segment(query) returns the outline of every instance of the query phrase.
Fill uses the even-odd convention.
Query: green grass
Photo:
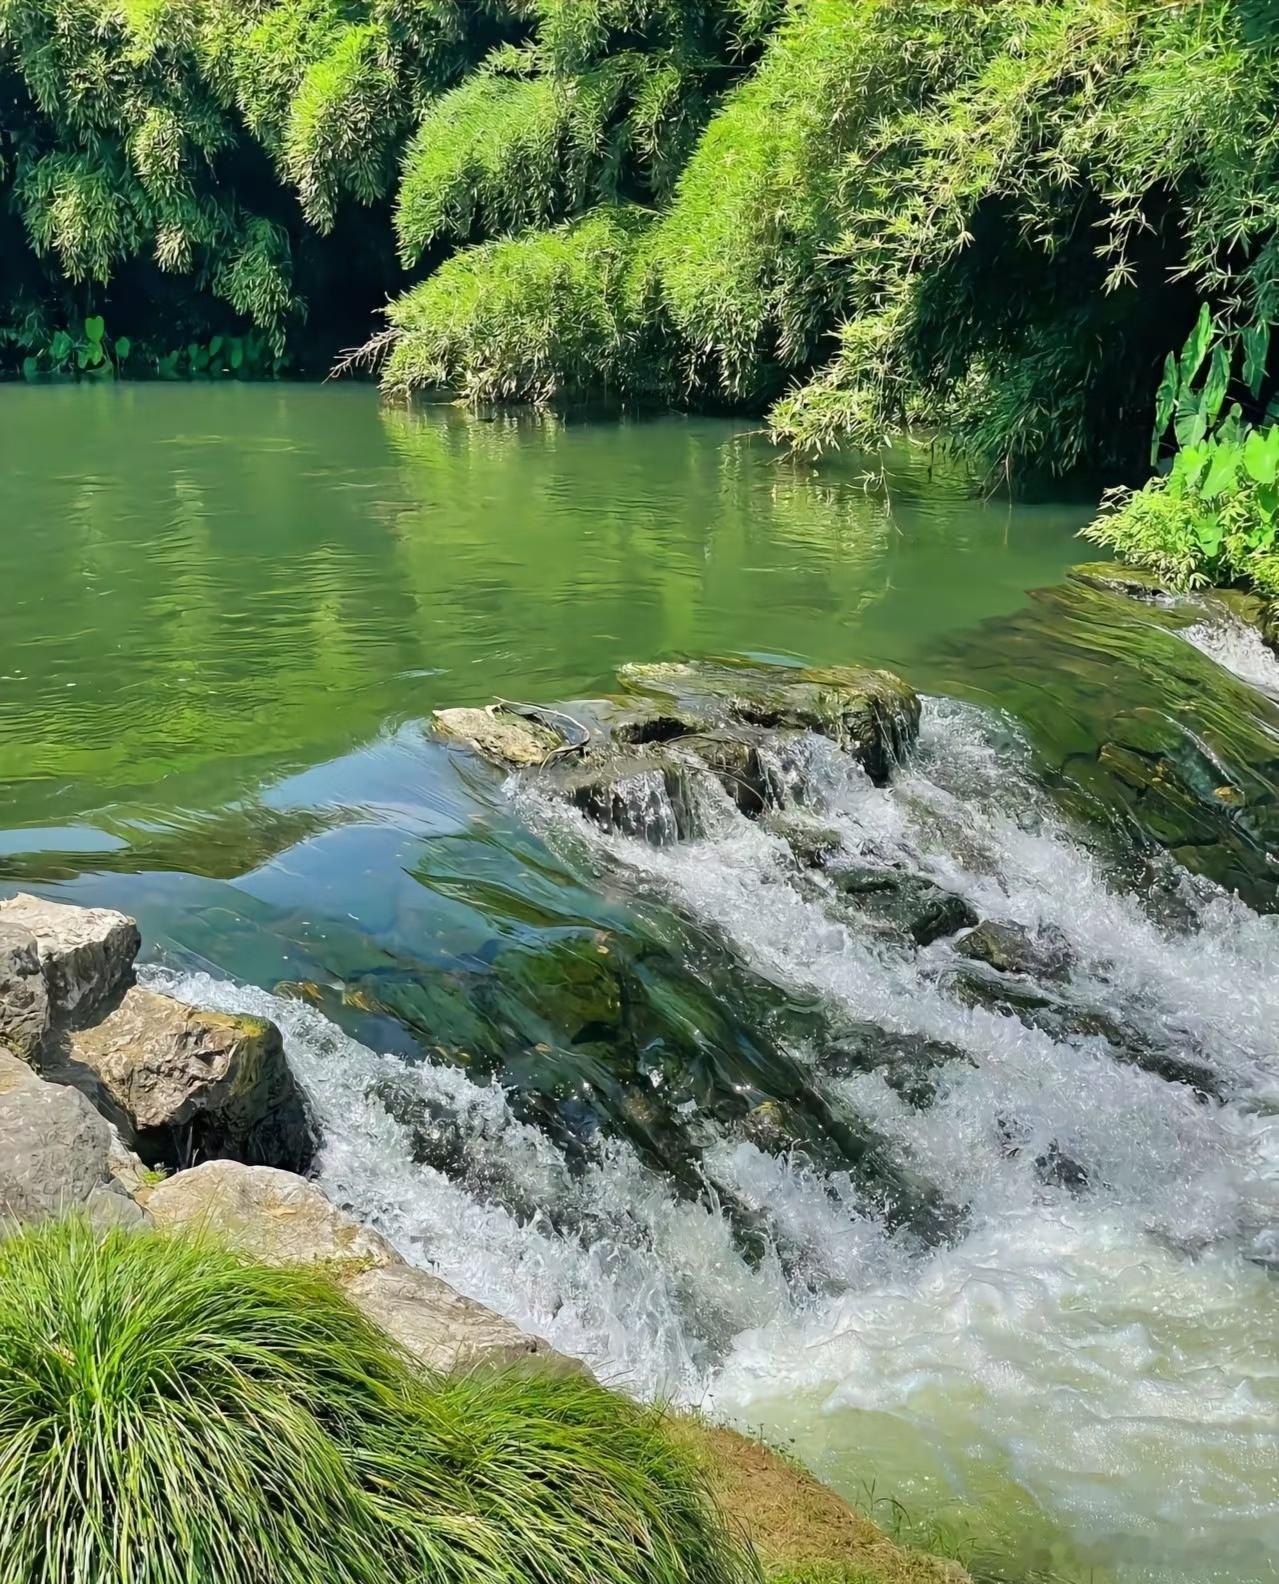
[[[96,1232],[79,1222],[28,1229],[0,1242],[0,1578],[7,1584],[373,1584],[745,1584],[760,1577],[754,1558],[723,1525],[691,1454],[671,1441],[660,1413],[628,1404],[581,1375],[538,1372],[426,1378],[318,1272],[257,1266],[217,1247],[146,1233]]]

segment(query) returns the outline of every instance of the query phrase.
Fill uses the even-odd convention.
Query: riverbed
[[[326,1129],[325,1184],[407,1253],[634,1392],[691,1402],[784,1442],[848,1495],[939,1522],[992,1574],[1114,1584],[1263,1584],[1279,1541],[1278,934],[1266,862],[1279,734],[1279,663],[1224,613],[1143,611],[1067,582],[1088,499],[985,500],[925,446],[902,450],[877,478],[849,459],[812,468],[782,458],[752,426],[696,417],[593,424],[386,406],[361,386],[0,388],[0,571],[6,591],[0,638],[0,885],[121,907],[140,918],[157,980],[279,1020]],[[1060,934],[1072,953],[1071,995],[1212,1069],[1211,1093],[1115,1058],[1103,1034],[1040,1027],[957,996],[944,941],[910,952],[832,924],[792,880],[778,836],[726,807],[699,841],[661,848],[601,833],[423,729],[435,707],[591,696],[626,663],[708,654],[794,664],[891,666],[926,696],[919,748],[884,786],[815,742],[806,781],[849,846],[913,865],[990,917]],[[705,1092],[764,1085],[769,1062],[812,1072],[824,1104],[872,1128],[957,1215],[947,1231],[883,1211],[850,1166],[737,1130],[704,1106],[673,1104],[661,1130],[616,1083],[594,958],[615,964],[644,1025],[625,1023],[657,1093],[674,1063],[708,1070]],[[829,1081],[813,1051],[831,1018],[855,1019],[964,1053],[923,1103],[910,1103],[873,1072]],[[1205,796],[1177,833],[1130,767],[1156,734],[1193,720],[1164,758]],[[1245,902],[1215,883],[1244,873]]]

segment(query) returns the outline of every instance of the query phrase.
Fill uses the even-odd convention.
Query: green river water
[[[1110,1584],[1260,1584],[1279,1575],[1279,1303],[1276,1299],[1279,952],[1267,865],[1279,748],[1279,668],[1243,628],[1188,610],[1141,616],[1063,585],[1089,501],[982,502],[923,449],[893,458],[884,488],[841,459],[815,470],[784,459],[750,426],[694,417],[583,424],[385,406],[364,386],[0,388],[0,886],[119,906],[139,917],[157,982],[277,1017],[325,1128],[325,1185],[417,1258],[636,1392],[671,1394],[786,1440],[850,1496],[893,1494],[966,1535],[991,1571]],[[950,990],[945,946],[906,956],[836,931],[773,873],[774,848],[745,820],[690,853],[591,838],[422,729],[433,708],[505,698],[546,701],[602,692],[623,662],[703,655],[892,666],[929,697],[919,759],[883,790],[819,764],[828,809],[858,845],[921,865],[988,915],[1061,930],[1078,957],[1071,992],[1215,1070],[1214,1098],[1112,1058],[1104,1039],[963,1005]],[[821,1083],[822,1102],[872,1122],[963,1215],[941,1242],[880,1221],[842,1166],[747,1141],[719,1123],[709,1096],[775,1093],[768,1073],[834,1008],[968,1053],[931,1105],[911,1110],[873,1074]],[[621,1037],[704,1074],[699,1096],[653,1122],[613,1060]],[[605,939],[629,966],[646,1021],[603,1040],[580,954]],[[1129,768],[1193,716],[1164,759],[1210,810],[1170,814]],[[384,1100],[390,1082],[427,1109],[426,1144]],[[1085,1187],[1043,1168],[1064,1153],[1081,1165]],[[1241,883],[1251,908],[1188,873]]]

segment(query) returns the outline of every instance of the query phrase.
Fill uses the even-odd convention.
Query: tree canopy
[[[1227,342],[1279,318],[1279,15],[1271,0],[374,0],[0,0],[0,339],[9,369],[136,367],[176,373],[240,364],[269,372],[294,357],[310,367],[388,322],[369,347],[392,389],[451,386],[475,398],[575,402],[602,396],[765,411],[778,438],[815,451],[841,442],[872,444],[911,421],[939,425],[975,454],[1011,467],[1127,466],[1144,448],[1164,360],[1208,302]]]

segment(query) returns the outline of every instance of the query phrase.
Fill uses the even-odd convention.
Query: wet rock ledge
[[[618,674],[619,691],[612,696],[572,701],[551,708],[500,699],[485,708],[444,709],[435,713],[436,731],[503,768],[539,770],[544,786],[567,799],[604,829],[664,844],[695,835],[696,811],[690,792],[690,774],[708,771],[750,818],[782,805],[789,760],[800,738],[810,732],[830,739],[860,764],[874,783],[882,784],[919,736],[920,703],[912,688],[890,672],[858,667],[809,668],[700,662],[624,666]]]

